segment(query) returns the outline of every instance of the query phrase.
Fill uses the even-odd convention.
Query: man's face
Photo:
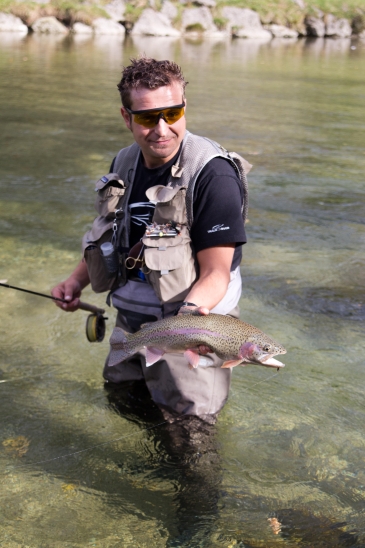
[[[134,119],[134,115],[130,115],[123,106],[121,112],[127,127],[130,129],[135,140],[141,149],[146,167],[151,168],[160,166],[168,162],[176,154],[185,134],[186,128],[186,124],[185,115],[172,125],[168,125],[162,117],[152,129],[146,128],[136,123]],[[170,86],[163,86],[154,90],[150,90],[145,88],[134,89],[131,93],[131,110],[135,111],[168,107],[181,104],[183,101],[181,84],[175,82]]]

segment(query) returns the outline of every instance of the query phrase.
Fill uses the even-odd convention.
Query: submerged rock
[[[92,25],[95,35],[110,35],[125,36],[125,28],[120,24],[115,21],[109,19],[103,18],[98,18],[93,21],[93,25]]]
[[[174,37],[181,35],[180,31],[172,27],[170,20],[166,15],[160,12],[157,12],[150,8],[148,8],[143,11],[141,16],[133,27],[131,34],[134,35],[168,36]]]
[[[56,34],[68,34],[69,30],[53,16],[46,17],[42,17],[36,20],[31,27],[33,31],[37,33]]]
[[[258,13],[250,9],[225,6],[222,10],[222,16],[228,20],[227,30],[228,30],[236,37],[248,38],[271,39],[272,35],[269,31],[264,29],[261,23],[260,18]]]

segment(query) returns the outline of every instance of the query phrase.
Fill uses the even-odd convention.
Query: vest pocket
[[[84,257],[86,262],[91,285],[93,290],[98,293],[113,289],[118,286],[119,271],[114,276],[110,276],[106,268],[100,249],[100,245],[105,242],[110,242],[112,237],[112,225],[113,223],[103,218],[97,217],[94,221],[92,228],[84,235],[82,245]]]
[[[104,176],[97,182],[95,190],[97,191],[97,195],[95,203],[95,208],[99,215],[106,218],[114,216],[120,200],[124,196],[126,188],[123,181],[119,178],[118,174],[109,174]]]
[[[188,293],[196,278],[196,269],[192,251],[190,235],[186,226],[183,226],[179,235],[172,237],[151,238],[144,236],[142,240],[145,246],[144,253],[145,267],[143,269],[148,282],[153,288],[160,300],[164,303],[183,301],[185,297]]]

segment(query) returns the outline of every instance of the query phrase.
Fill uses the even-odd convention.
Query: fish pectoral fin
[[[161,349],[153,347],[146,347],[146,366],[148,367],[152,365],[158,361],[164,355],[165,351]]]
[[[192,367],[193,368],[197,368],[199,364],[200,356],[196,350],[192,349],[189,349],[184,352],[184,356]]]
[[[231,360],[225,361],[221,367],[222,368],[231,368],[241,364],[244,365],[242,359],[237,359],[239,360]]]

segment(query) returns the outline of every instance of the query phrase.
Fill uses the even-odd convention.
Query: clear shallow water
[[[65,315],[49,301],[1,288],[2,331],[0,357],[0,390],[0,546],[108,547],[365,546],[364,399],[364,271],[365,169],[364,100],[365,48],[346,40],[255,43],[243,40],[224,43],[142,38],[124,43],[113,40],[75,40],[30,36],[22,39],[4,34],[0,36],[1,105],[0,168],[0,277],[12,284],[46,292],[69,273],[80,256],[80,237],[93,218],[93,183],[108,167],[117,150],[131,141],[118,116],[119,102],[116,86],[122,65],[140,52],[181,62],[188,80],[188,124],[191,131],[209,136],[243,155],[255,166],[250,176],[249,244],[244,248],[241,317],[272,335],[287,347],[286,368],[278,374],[259,367],[235,368],[230,398],[215,428],[194,424],[161,425],[160,413],[150,407],[148,413],[136,395],[104,390],[101,370],[113,321],[111,313],[105,342],[91,346],[84,335],[85,312]],[[84,300],[103,306],[105,297],[86,291]],[[275,518],[282,524],[279,534],[268,519]]]

